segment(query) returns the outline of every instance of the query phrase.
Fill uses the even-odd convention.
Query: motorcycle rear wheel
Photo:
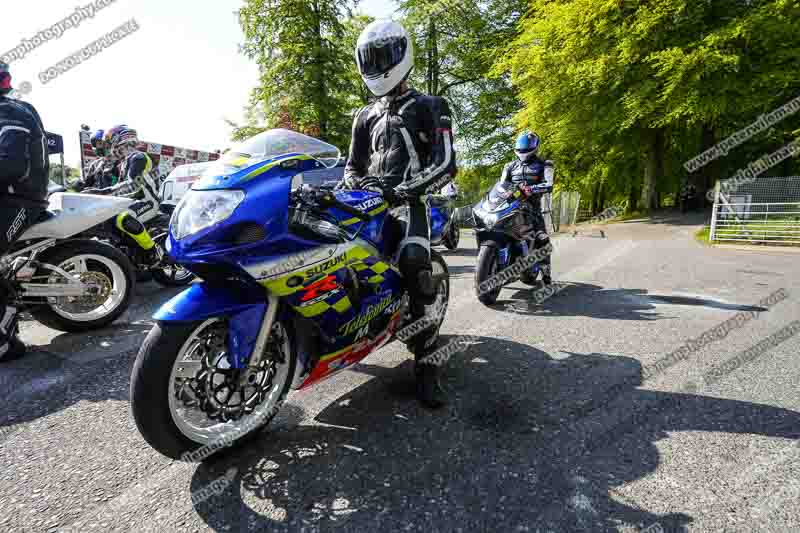
[[[433,336],[438,337],[439,330],[445,318],[450,296],[449,271],[446,262],[438,251],[431,249],[432,274],[435,276],[446,274],[447,278],[439,282],[435,299],[431,305],[426,305],[424,311],[424,316],[430,316],[436,314],[437,322],[416,335],[406,343],[407,348],[414,354],[424,349],[424,344]],[[412,310],[412,321],[422,318],[422,312],[417,317]]]
[[[44,251],[38,258],[38,262],[55,265],[73,274],[86,283],[90,283],[101,293],[94,297],[98,306],[87,309],[76,309],[82,305],[90,305],[93,296],[46,298],[44,304],[35,304],[29,308],[30,314],[39,322],[53,329],[74,333],[78,333],[102,328],[112,323],[126,311],[132,300],[135,284],[135,269],[126,256],[111,246],[101,242],[90,240],[81,240],[54,246]],[[59,282],[62,276],[45,267],[39,267],[33,277]],[[102,302],[98,298],[105,298]]]

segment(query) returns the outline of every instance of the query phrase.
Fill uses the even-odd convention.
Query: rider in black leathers
[[[105,139],[105,134],[104,130],[99,130],[92,135],[90,141],[94,152],[97,158],[89,164],[83,184],[84,187],[98,188],[102,189],[115,185],[118,181],[120,169],[120,165],[118,161],[114,161],[112,157],[107,143]]]
[[[449,106],[445,99],[421,94],[408,87],[405,81],[413,65],[413,52],[410,39],[404,28],[396,22],[378,21],[367,26],[359,38],[356,49],[357,65],[366,85],[379,99],[359,110],[355,115],[348,159],[344,174],[343,186],[352,189],[366,189],[380,191],[391,207],[407,206],[407,219],[397,218],[402,210],[394,209],[390,224],[400,228],[395,251],[411,302],[412,320],[425,316],[425,305],[433,304],[438,279],[432,276],[430,253],[430,229],[428,209],[420,196],[436,193],[454,178],[456,173],[455,155]],[[438,332],[425,330],[410,342],[416,358],[417,392],[421,402],[428,407],[440,407],[444,402],[444,392],[439,383],[437,366],[426,361],[425,356],[435,351]]]
[[[25,230],[37,220],[46,208],[49,179],[49,165],[46,133],[39,115],[31,104],[6,97],[12,91],[11,78],[7,64],[0,62],[0,256],[4,255]],[[18,331],[16,309],[8,305],[12,289],[4,277],[0,276],[0,361],[21,357],[25,352],[25,346],[16,336]]]
[[[552,162],[539,159],[536,155],[539,147],[540,141],[536,134],[525,132],[518,139],[515,149],[518,159],[505,165],[500,179],[509,182],[516,186],[523,184],[539,191],[529,196],[524,206],[526,218],[533,227],[534,242],[532,246],[536,249],[545,247],[550,242],[543,214],[541,208],[541,198],[543,194],[552,190],[552,183],[545,183],[545,168],[552,167]],[[551,259],[549,255],[539,262],[542,272],[542,280],[547,285],[552,284],[551,271]]]

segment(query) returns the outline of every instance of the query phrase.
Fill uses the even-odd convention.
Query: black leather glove
[[[383,181],[376,177],[368,176],[361,179],[360,185],[359,189],[380,193],[385,201],[387,201],[391,206],[401,202],[396,196],[391,188],[385,186]]]
[[[334,189],[339,190],[358,190],[362,188],[359,182],[363,179],[356,176],[345,176]]]
[[[405,202],[414,197],[420,195],[424,193],[424,191],[418,191],[409,187],[406,183],[402,183],[394,188],[393,192],[396,198],[400,201]]]

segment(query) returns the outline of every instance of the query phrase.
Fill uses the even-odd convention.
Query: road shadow
[[[477,248],[467,248],[461,247],[455,250],[449,250],[445,248],[439,249],[438,247],[437,249],[442,256],[446,258],[451,257],[477,257],[478,253]]]
[[[196,513],[214,530],[257,531],[397,531],[617,531],[622,523],[647,527],[658,521],[666,531],[685,531],[694,518],[678,511],[665,516],[624,502],[611,493],[616,487],[653,473],[660,462],[656,443],[674,431],[705,431],[755,434],[795,439],[800,438],[800,414],[768,406],[686,394],[675,394],[635,389],[641,381],[641,366],[635,359],[601,354],[575,354],[565,359],[552,359],[539,349],[509,341],[484,338],[450,361],[445,377],[451,400],[446,408],[433,412],[421,409],[414,400],[411,361],[392,368],[359,364],[354,370],[375,377],[325,407],[314,420],[321,425],[306,425],[263,432],[255,441],[233,453],[197,467],[189,488],[195,493],[227,473],[233,479],[223,492],[195,505]]]
[[[583,283],[555,282],[549,291],[544,291],[539,287],[520,289],[516,287],[506,287],[501,294],[513,291],[509,298],[500,298],[490,307],[502,312],[535,316],[582,316],[590,318],[622,320],[635,320],[650,321],[669,318],[656,312],[656,305],[642,297],[647,291],[643,289],[609,289],[596,285]],[[547,296],[552,291],[556,291],[539,303],[540,296]]]
[[[743,311],[758,312],[767,311],[768,309],[764,307],[741,304],[732,304],[718,301],[708,298],[691,297],[685,296],[647,294],[646,297],[651,300],[655,300],[659,303],[663,303],[688,306],[700,306],[715,309],[737,311]]]
[[[515,287],[506,287],[503,291],[514,290],[509,298],[497,300],[493,308],[502,311],[520,314],[543,316],[584,316],[596,318],[629,320],[633,319],[650,320],[661,318],[669,318],[646,312],[656,310],[655,304],[705,307],[711,309],[744,312],[763,312],[769,309],[759,306],[722,302],[711,298],[675,295],[650,294],[645,289],[608,289],[590,284],[563,282],[556,282],[549,291],[541,286],[522,289]],[[553,294],[540,303],[539,299],[552,293]]]
[[[451,278],[459,279],[474,276],[475,269],[475,265],[448,265],[448,270]]]
[[[128,400],[128,386],[131,369],[135,355],[152,326],[151,316],[158,307],[183,289],[164,288],[154,283],[137,285],[135,299],[127,311],[109,327],[82,334],[56,332],[37,323],[22,331],[21,338],[29,345],[27,354],[21,359],[0,364],[0,396],[5,406],[0,412],[0,435],[4,428],[20,425],[60,411],[82,401]]]
[[[630,224],[635,223],[658,224],[680,226],[699,226],[706,225],[711,218],[712,212],[711,208],[705,209],[690,211],[686,213],[682,213],[678,210],[659,210],[654,212],[652,216],[617,222],[612,222],[608,225],[613,227],[613,224]]]

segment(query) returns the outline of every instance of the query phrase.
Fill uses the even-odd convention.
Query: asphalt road
[[[63,335],[31,322],[23,324],[23,337],[34,349],[26,359],[0,367],[0,531],[435,531],[786,531],[800,531],[800,334],[747,356],[739,354],[800,318],[800,253],[754,252],[705,248],[692,240],[696,218],[607,225],[605,240],[588,234],[555,238],[554,272],[563,289],[540,305],[533,304],[531,291],[519,283],[503,290],[495,307],[480,306],[473,293],[475,243],[465,231],[458,251],[444,253],[451,271],[452,297],[443,331],[448,338],[469,334],[480,339],[451,359],[445,371],[450,404],[436,413],[420,408],[414,399],[411,354],[395,343],[313,389],[292,395],[273,425],[253,442],[200,465],[168,461],[149,448],[135,430],[128,403],[129,376],[135,355],[149,327],[149,314],[173,292],[143,283],[135,306],[116,328],[88,336]],[[723,338],[693,344],[687,358],[643,380],[643,369],[739,313],[748,316]],[[789,296],[768,308],[757,303],[781,288]]]

